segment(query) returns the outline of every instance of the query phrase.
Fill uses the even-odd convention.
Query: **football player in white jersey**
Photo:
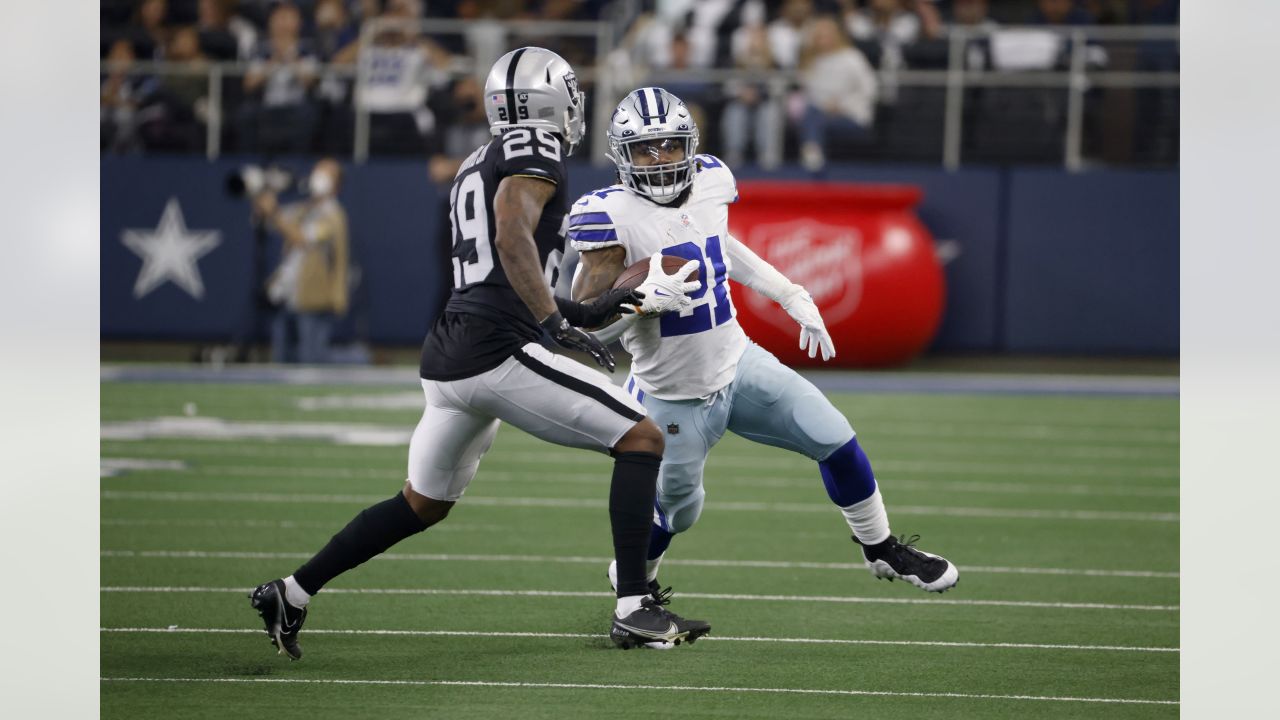
[[[727,430],[752,440],[801,453],[814,461],[830,497],[842,512],[871,572],[878,578],[901,578],[929,592],[943,592],[956,584],[959,572],[951,562],[894,538],[869,461],[847,420],[816,387],[748,338],[736,320],[727,279],[732,278],[779,303],[800,326],[800,347],[828,361],[836,351],[818,310],[806,289],[792,282],[728,232],[728,206],[737,200],[736,182],[726,164],[711,155],[697,155],[698,129],[683,101],[661,88],[647,87],[632,92],[618,105],[608,129],[610,156],[618,168],[620,183],[585,195],[571,207],[568,239],[582,257],[572,285],[576,299],[593,298],[609,290],[623,268],[649,257],[651,272],[639,289],[648,295],[646,316],[629,315],[598,333],[605,342],[618,336],[634,362],[626,387],[667,434],[647,567],[651,592],[658,592],[657,569],[674,535],[689,529],[699,517],[704,501],[703,470],[707,453]],[[689,260],[682,272],[666,275],[659,260],[665,255]],[[697,284],[680,282],[693,266],[701,269]]]

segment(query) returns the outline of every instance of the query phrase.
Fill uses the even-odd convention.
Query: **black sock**
[[[405,538],[422,531],[427,527],[413,510],[402,493],[397,493],[394,497],[369,507],[362,511],[331,539],[323,549],[295,571],[293,576],[303,590],[313,595],[332,579],[383,552]]]
[[[634,452],[616,453],[609,499],[609,508],[617,568],[617,597],[647,594],[646,564],[656,493],[656,482],[662,457],[650,453]]]

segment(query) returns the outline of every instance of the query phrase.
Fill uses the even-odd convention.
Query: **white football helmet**
[[[565,154],[570,156],[585,135],[585,95],[579,90],[575,73],[570,65],[556,53],[540,47],[525,47],[508,52],[493,65],[486,80],[484,92],[484,105],[492,135],[499,135],[507,128],[518,127],[543,128],[561,136],[567,145]]]
[[[617,167],[623,183],[633,191],[661,204],[670,204],[693,182],[695,157],[699,136],[697,126],[684,102],[663,88],[647,87],[632,92],[617,106],[608,128],[609,156]],[[657,165],[635,165],[636,152],[657,152],[653,141],[669,144],[667,150],[682,147],[685,155],[679,161]]]

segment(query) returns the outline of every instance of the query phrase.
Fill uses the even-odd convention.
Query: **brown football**
[[[629,266],[618,276],[613,285],[614,289],[635,289],[643,283],[649,272],[649,259],[645,258]],[[664,256],[662,260],[663,270],[668,274],[673,274],[685,265],[688,259],[671,256]],[[700,269],[696,267],[688,277],[686,281],[699,281]]]

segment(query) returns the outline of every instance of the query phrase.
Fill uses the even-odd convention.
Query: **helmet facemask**
[[[698,137],[695,129],[694,132],[642,137],[620,141],[611,137],[610,153],[624,183],[632,190],[659,204],[669,204],[679,197],[692,182]],[[661,161],[673,157],[680,158],[675,160]]]

